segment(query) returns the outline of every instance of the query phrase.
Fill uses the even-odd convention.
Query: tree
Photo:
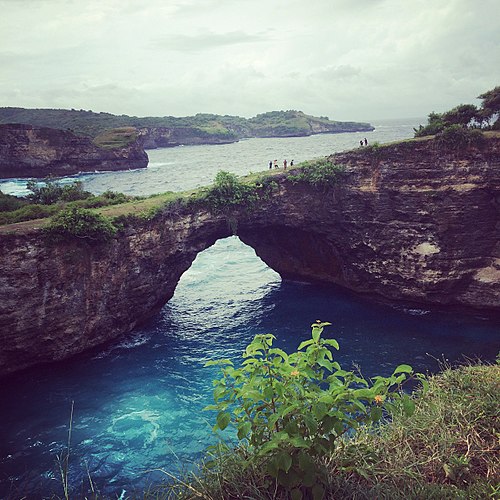
[[[481,107],[481,117],[484,121],[491,122],[496,116],[496,120],[492,126],[493,129],[500,129],[500,86],[498,86],[493,89],[486,92],[478,96],[478,98],[483,100]]]
[[[444,113],[443,116],[443,120],[449,125],[460,125],[466,128],[472,120],[477,119],[478,115],[478,110],[475,105],[469,104],[462,104]]]

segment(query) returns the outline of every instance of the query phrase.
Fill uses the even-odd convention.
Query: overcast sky
[[[142,116],[183,116],[203,112],[249,116],[270,110],[293,109],[341,120],[372,120],[377,118],[422,117],[433,111],[443,111],[462,103],[478,103],[475,96],[500,84],[500,0],[132,0],[0,0],[0,106],[72,108]]]

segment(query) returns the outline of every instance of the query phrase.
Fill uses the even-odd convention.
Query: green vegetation
[[[76,207],[71,207],[63,210],[53,217],[43,230],[46,235],[50,237],[50,242],[64,241],[70,239],[76,239],[83,240],[89,243],[102,243],[110,240],[117,233],[117,227],[107,218],[89,210]]]
[[[49,205],[62,201],[66,202],[80,200],[88,198],[92,196],[91,192],[84,191],[82,182],[76,181],[70,184],[64,185],[59,184],[53,178],[47,178],[42,184],[34,180],[27,181],[27,189],[31,191],[27,198],[31,202],[36,204]]]
[[[429,135],[435,135],[440,133],[451,127],[458,126],[467,129],[500,130],[500,86],[495,88],[477,97],[483,101],[480,108],[470,104],[462,104],[442,114],[433,112],[429,114],[427,126],[420,125],[418,129],[414,129],[415,133],[415,137],[421,137]]]
[[[314,456],[315,470],[313,474],[323,471],[325,497],[359,500],[482,499],[498,498],[500,491],[500,459],[498,453],[500,390],[500,365],[491,366],[465,366],[455,369],[447,368],[440,374],[424,378],[423,387],[410,398],[403,396],[400,404],[391,409],[390,418],[384,411],[378,423],[357,426],[355,435],[345,434],[337,439],[337,445],[326,452]],[[246,445],[232,449],[222,446],[210,451],[200,472],[192,473],[181,481],[152,490],[145,498],[216,499],[251,498],[255,500],[295,498],[285,490],[255,456],[255,450]],[[306,422],[307,417],[317,418],[311,406],[297,416],[304,432],[309,432]],[[289,459],[282,457],[279,462],[281,474],[289,463]],[[381,407],[366,399],[362,405],[373,410]],[[219,390],[219,380],[214,391],[233,391],[238,388],[230,385]],[[269,370],[262,370],[260,380],[269,379]],[[277,373],[273,363],[268,363],[271,373]],[[290,370],[287,380],[297,383]],[[285,360],[276,352],[281,367]],[[273,401],[263,397],[262,406]],[[228,417],[221,416],[218,420],[224,424]],[[249,397],[252,409],[258,404]],[[307,379],[306,375],[298,370],[300,378]],[[283,445],[279,438],[272,437],[279,445]],[[351,394],[364,388],[354,388]],[[292,460],[289,471],[296,465]],[[317,498],[322,493],[317,489]]]
[[[384,412],[393,412],[402,408],[408,417],[416,409],[409,396],[400,394],[401,386],[413,372],[409,365],[399,365],[389,378],[375,377],[371,383],[361,376],[343,369],[333,358],[331,350],[340,348],[336,340],[320,338],[324,327],[331,324],[319,321],[312,325],[312,338],[300,344],[297,352],[289,355],[273,345],[274,335],[257,335],[247,347],[243,355],[244,360],[240,368],[235,368],[232,361],[227,359],[208,362],[206,366],[221,365],[222,377],[214,383],[214,404],[205,409],[218,411],[214,430],[223,430],[233,424],[247,456],[247,463],[258,466],[275,481],[272,488],[289,492],[292,499],[300,499],[309,495],[316,499],[323,499],[328,483],[328,472],[321,460],[325,455],[332,453],[341,437],[363,425],[372,424],[380,420]]]
[[[9,108],[0,108],[0,124],[19,123],[70,130],[77,134],[96,138],[97,144],[106,147],[120,147],[121,141],[127,140],[127,134],[133,134],[130,128],[167,128],[178,130],[184,135],[207,139],[216,138],[235,141],[243,137],[256,137],[302,135],[310,135],[315,130],[326,132],[344,132],[362,130],[374,130],[369,123],[331,121],[326,117],[316,117],[294,110],[265,113],[249,119],[236,116],[208,114],[201,113],[187,117],[133,117],[125,115],[115,115],[108,113],[95,113],[91,111],[73,110]],[[119,129],[110,136],[102,133],[112,129]]]
[[[116,149],[126,147],[137,140],[138,135],[137,130],[133,127],[123,127],[104,131],[93,139],[93,143],[97,146],[106,149]]]
[[[118,222],[125,224],[135,219],[151,219],[159,213],[177,213],[183,206],[204,206],[215,214],[223,213],[233,221],[235,211],[248,212],[260,204],[270,201],[279,190],[278,179],[286,179],[294,184],[305,183],[317,189],[326,190],[337,184],[344,172],[343,165],[334,165],[325,158],[302,163],[286,173],[282,170],[253,174],[240,178],[234,174],[222,171],[218,173],[212,186],[178,193],[170,192],[146,197],[133,197],[109,191],[97,196],[83,190],[82,184],[78,181],[67,185],[59,185],[55,179],[47,179],[41,183],[29,180],[28,187],[32,192],[26,199],[10,196],[0,193],[0,225],[4,225],[50,217],[70,208],[94,209],[103,216],[113,219],[119,218]]]
[[[62,185],[52,178],[48,178],[42,182],[31,180],[27,182],[27,187],[31,192],[25,199],[5,194],[0,192],[0,225],[10,224],[25,221],[50,217],[68,208],[74,207],[81,208],[96,208],[121,204],[141,199],[119,193],[108,191],[100,195],[96,196],[89,192],[83,190],[83,185],[79,180],[70,184]]]
[[[258,197],[254,186],[241,182],[235,174],[224,171],[219,171],[212,186],[204,190],[201,195],[204,202],[206,202],[211,210],[216,213],[230,211],[236,207],[247,206],[247,207],[257,201]]]
[[[327,189],[336,185],[340,179],[345,173],[345,165],[336,165],[325,158],[323,159],[313,160],[304,162],[299,165],[300,168],[290,171],[287,177],[293,183],[303,182],[310,185],[315,188]]]

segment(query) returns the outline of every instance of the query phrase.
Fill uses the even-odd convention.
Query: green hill
[[[326,117],[315,117],[296,110],[276,111],[261,114],[249,119],[236,116],[199,113],[193,116],[181,117],[166,116],[162,117],[139,117],[81,110],[47,109],[33,109],[9,107],[2,107],[0,111],[0,124],[19,123],[62,129],[68,129],[79,135],[95,137],[110,129],[132,127],[145,130],[141,135],[147,135],[159,130],[165,136],[165,128],[174,133],[175,139],[164,145],[175,145],[185,139],[190,143],[233,142],[241,138],[303,136],[321,133],[333,133],[374,130],[369,123],[331,121]]]

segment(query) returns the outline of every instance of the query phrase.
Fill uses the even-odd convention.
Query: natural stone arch
[[[73,241],[52,245],[35,230],[9,234],[3,230],[0,239],[0,375],[43,362],[61,359],[95,346],[129,331],[155,313],[172,297],[179,278],[190,266],[196,255],[219,239],[231,235],[234,229],[243,242],[253,247],[262,260],[286,279],[319,280],[390,299],[471,308],[500,312],[500,233],[498,220],[500,193],[500,139],[494,137],[484,149],[445,154],[426,142],[402,143],[389,147],[378,160],[375,173],[370,154],[361,151],[337,155],[334,161],[347,165],[346,174],[334,189],[322,191],[305,184],[295,184],[281,177],[275,195],[260,205],[231,213],[231,225],[226,215],[212,213],[202,206],[188,205],[158,214],[150,220],[137,219],[128,223],[123,231],[107,245],[89,246]]]

